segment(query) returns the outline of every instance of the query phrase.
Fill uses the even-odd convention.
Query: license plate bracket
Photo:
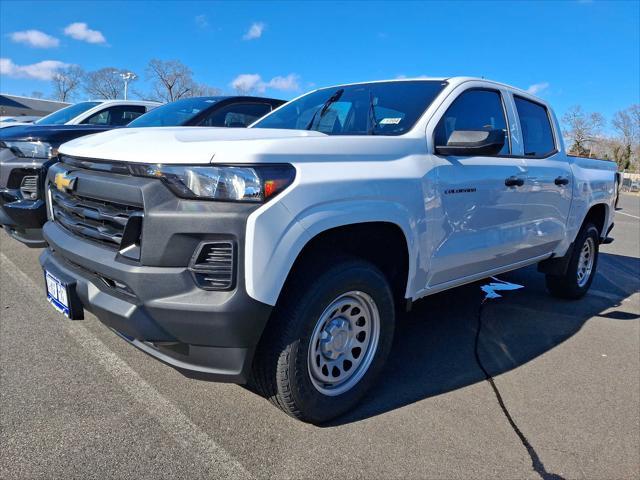
[[[71,320],[80,320],[84,318],[84,314],[82,305],[75,291],[75,282],[56,272],[44,269],[45,288],[48,302],[58,311]]]

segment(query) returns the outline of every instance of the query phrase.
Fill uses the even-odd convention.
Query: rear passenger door
[[[226,105],[216,110],[202,120],[197,126],[220,127],[246,127],[273,110],[270,104],[260,103],[233,103],[235,104]]]
[[[572,196],[572,175],[567,156],[559,152],[558,141],[558,131],[546,106],[531,99],[513,95],[514,104],[518,116],[528,174],[526,186],[528,215],[531,220],[531,227],[527,233],[526,243],[540,254],[550,253],[566,237],[566,227]]]
[[[526,166],[523,159],[511,155],[511,130],[505,102],[506,92],[499,89],[477,88],[471,86],[460,92],[454,92],[455,98],[446,100],[432,121],[437,121],[433,133],[433,145],[446,145],[449,137],[454,130],[504,130],[506,135],[505,145],[497,155],[455,156],[434,154],[437,187],[435,193],[438,202],[427,208],[427,233],[432,250],[427,287],[431,289],[443,288],[468,281],[475,276],[519,262],[527,258],[524,243],[526,228],[526,219],[523,215],[527,198],[523,185],[526,180]],[[425,189],[431,188],[427,179]]]

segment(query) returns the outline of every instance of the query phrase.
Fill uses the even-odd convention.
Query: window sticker
[[[380,120],[379,124],[381,125],[385,125],[389,124],[391,125],[395,125],[400,123],[401,119],[400,117],[397,117],[393,118],[384,118]]]

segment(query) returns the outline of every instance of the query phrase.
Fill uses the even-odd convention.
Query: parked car
[[[319,89],[285,104],[246,129],[124,129],[75,140],[60,147],[61,161],[49,169],[46,183],[49,220],[43,230],[50,247],[41,254],[49,302],[71,319],[82,319],[85,308],[137,348],[176,368],[221,381],[248,382],[290,415],[309,422],[324,422],[349,410],[365,395],[382,369],[391,348],[397,312],[428,295],[532,264],[538,264],[552,295],[576,299],[587,293],[597,269],[599,243],[610,242],[615,194],[615,163],[566,156],[558,122],[549,105],[527,92],[492,81],[470,78],[444,78],[360,83]]]
[[[31,124],[42,117],[40,116],[35,116],[19,115],[17,116],[0,116],[0,128],[15,127],[15,126]]]
[[[115,100],[82,102],[66,107],[38,120],[33,125],[17,126],[0,130],[0,225],[13,237],[31,247],[42,247],[46,245],[42,236],[41,228],[46,218],[44,199],[40,191],[39,185],[43,179],[38,177],[41,167],[50,160],[56,157],[58,147],[66,141],[86,135],[124,126],[132,120],[160,105],[156,102]]]
[[[232,127],[246,127],[284,103],[284,100],[249,96],[213,96],[209,97],[197,97],[181,99],[164,105],[138,118],[129,124],[129,128],[150,127],[183,126]]]
[[[200,126],[245,127],[273,109],[283,104],[285,100],[246,96],[220,96],[216,97],[196,97],[183,99],[160,106],[138,117],[126,126],[146,127],[157,126]],[[39,187],[43,179],[22,169],[16,171],[23,177],[13,173],[15,169],[9,175],[7,183],[9,192],[0,190],[0,221],[14,238],[32,247],[43,248],[46,244],[43,238],[41,229],[46,219],[43,196]],[[58,128],[52,129],[50,133],[60,135],[54,140],[52,136],[47,139],[49,144],[57,145],[66,140],[88,134],[104,131],[103,126],[96,129],[76,126],[63,129]],[[43,178],[50,163],[44,163],[44,170],[38,175]],[[2,165],[2,154],[0,150],[0,174]],[[55,150],[50,153],[54,156]]]
[[[122,126],[126,125],[139,116],[163,104],[157,102],[137,100],[97,100],[93,101],[86,101],[77,103],[56,111],[34,122],[34,125],[43,126],[76,125],[114,126]]]

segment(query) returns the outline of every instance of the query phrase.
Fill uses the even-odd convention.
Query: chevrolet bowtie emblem
[[[54,179],[54,183],[57,189],[61,191],[73,190],[77,179],[77,177],[70,176],[68,172],[61,172],[56,174]]]

